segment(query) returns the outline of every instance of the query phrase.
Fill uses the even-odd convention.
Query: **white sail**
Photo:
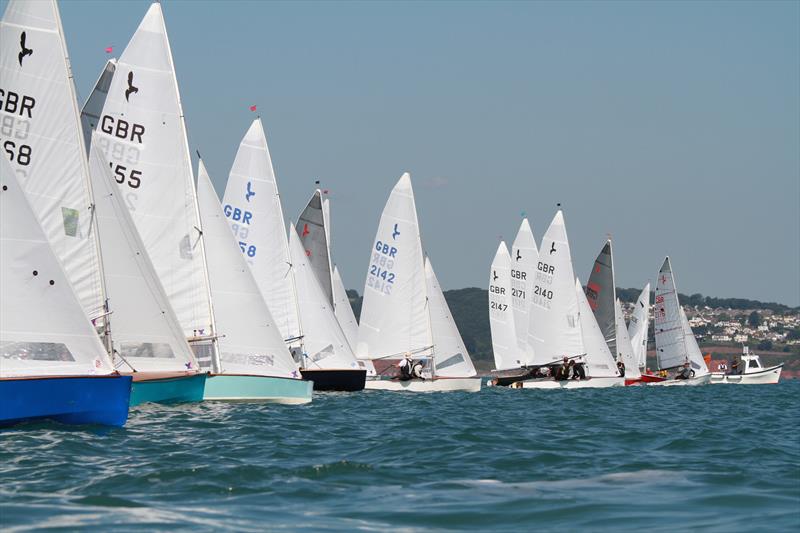
[[[646,363],[649,321],[650,283],[647,283],[638,298],[628,326],[628,331],[634,353],[640,369],[646,369]]]
[[[0,108],[2,157],[8,158],[25,191],[51,245],[88,316],[93,319],[104,315],[104,300],[99,252],[92,222],[92,196],[89,182],[87,157],[80,130],[76,96],[57,4],[50,0],[37,2],[12,0],[7,5],[0,27]]]
[[[234,234],[257,282],[262,296],[266,302],[284,339],[299,337],[301,332],[295,297],[294,281],[291,274],[286,227],[276,180],[261,120],[257,118],[251,125],[240,144],[228,179],[223,201],[223,207]]]
[[[586,364],[586,374],[590,377],[614,377],[619,376],[614,358],[609,349],[602,331],[599,326],[581,285],[580,281],[576,278],[574,288],[578,304],[580,328],[583,346],[585,353],[584,360]]]
[[[638,361],[634,352],[625,322],[624,316],[619,299],[616,299],[615,304],[616,328],[615,341],[615,346],[617,350],[617,359],[622,361],[625,367],[625,377],[631,379],[637,379],[641,377]]]
[[[405,352],[430,354],[432,343],[428,314],[426,310],[426,284],[423,255],[416,209],[410,175],[405,172],[393,189],[383,211],[371,251],[364,292],[356,353],[360,359],[401,358]]]
[[[515,331],[515,318],[511,302],[511,292],[512,287],[510,274],[512,266],[512,260],[505,243],[501,240],[490,269],[488,301],[489,307],[490,328],[495,366],[496,370],[504,370],[522,367],[526,362],[522,356],[525,352],[518,348],[517,337]]]
[[[681,311],[669,257],[667,257],[662,265],[657,280],[655,296],[654,321],[654,326],[657,360],[659,369],[667,369],[682,366],[688,359],[688,353],[685,334],[680,315]]]
[[[691,366],[695,373],[695,377],[703,376],[709,373],[709,370],[689,323],[685,313],[682,308],[680,309],[681,321],[686,341],[688,358]]]
[[[91,143],[89,162],[94,195],[97,230],[100,236],[108,301],[115,365],[122,371],[176,371],[199,370],[199,365],[188,344],[144,245],[136,229],[130,213],[124,203],[123,195],[116,184],[104,154],[97,143]]]
[[[107,95],[110,88],[114,73],[116,69],[116,59],[110,58],[107,62],[100,74],[89,96],[83,106],[80,117],[86,148],[88,150],[90,146],[92,134],[100,120]]]
[[[107,354],[69,282],[15,175],[15,171],[5,157],[0,156],[0,295],[0,377],[97,374],[108,374],[113,370]]]
[[[574,356],[584,353],[582,337],[578,314],[578,300],[574,289],[575,279],[563,214],[559,209],[544,236],[531,290],[530,320],[528,334],[528,345],[532,348],[536,364],[547,364],[560,360],[565,356]]]
[[[510,275],[511,279],[511,301],[513,306],[514,328],[517,339],[517,344],[520,351],[528,351],[528,359],[533,357],[532,349],[528,348],[528,331],[530,320],[529,312],[531,304],[533,285],[539,254],[534,236],[527,218],[524,217],[512,246],[511,265]]]
[[[427,312],[430,317],[430,325],[432,334],[435,372],[436,377],[471,377],[476,375],[476,371],[450,311],[429,258],[425,257],[425,272],[427,284],[428,304]]]
[[[326,213],[321,195],[321,191],[317,188],[299,218],[297,225],[297,231],[308,261],[316,276],[329,302],[333,304],[332,273],[332,268],[330,256],[330,236],[327,226]]]
[[[230,231],[230,227],[207,171],[201,159],[199,164],[197,190],[204,239],[208,256],[208,272],[218,341],[219,361],[214,371],[220,373],[296,377],[298,369],[288,350],[268,308],[258,289],[257,284],[237,243]]]
[[[302,366],[309,369],[351,369],[359,366],[354,354],[335,316],[333,306],[319,281],[315,270],[306,254],[295,226],[290,224],[289,237],[290,254],[297,293],[297,301],[303,327],[303,337],[304,359]]]
[[[355,347],[357,343],[358,333],[358,324],[338,270],[338,267],[334,266],[333,276],[334,309],[338,321],[351,347]]]
[[[160,3],[153,3],[117,62],[116,68],[96,131],[101,134],[93,140],[105,153],[124,199],[186,336],[205,336],[213,334],[213,328],[205,266],[205,260],[194,187],[194,181],[176,76]]]

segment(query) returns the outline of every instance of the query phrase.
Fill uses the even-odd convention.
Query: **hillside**
[[[488,291],[477,288],[465,288],[455,290],[445,291],[444,294],[467,349],[479,370],[486,371],[493,368],[493,359],[488,311]],[[737,298],[722,298],[706,297],[700,294],[690,295],[679,294],[681,301],[685,306],[702,307],[744,312],[754,310],[778,313],[800,314],[800,308],[792,308],[782,304]],[[716,360],[730,357],[733,352],[737,353],[741,350],[737,344],[719,345],[710,341],[706,344],[702,340],[704,329],[698,328],[697,333],[704,350],[710,351]],[[787,346],[781,351],[769,352],[771,360],[777,360],[781,356],[788,362],[787,367],[800,371],[800,345]],[[617,293],[622,302],[635,303],[641,289],[618,289]],[[360,317],[362,299],[356,290],[347,290],[356,318]],[[772,342],[769,347],[753,342],[753,349],[772,350]],[[651,294],[651,302],[655,298]],[[650,338],[652,343],[652,328]]]

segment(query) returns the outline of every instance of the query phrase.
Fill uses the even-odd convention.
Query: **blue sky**
[[[681,292],[756,298],[800,306],[800,3],[796,2],[236,2],[163,2],[193,150],[199,148],[221,193],[239,141],[253,117],[247,106],[257,104],[266,128],[287,216],[296,219],[318,178],[332,193],[334,257],[348,286],[362,292],[369,253],[380,212],[391,188],[403,170],[412,172],[424,243],[445,289],[485,285],[499,235],[511,241],[525,211],[539,240],[560,201],[564,206],[576,273],[584,281],[607,234],[613,234],[618,285],[632,288],[654,279],[665,254],[671,256]],[[147,9],[148,2],[72,1],[60,5],[78,92],[85,97],[105,61],[109,44],[120,54]]]

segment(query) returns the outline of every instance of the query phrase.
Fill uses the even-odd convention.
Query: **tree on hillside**
[[[751,327],[756,328],[761,324],[761,318],[758,312],[756,311],[752,311],[748,317],[747,323],[751,326]]]

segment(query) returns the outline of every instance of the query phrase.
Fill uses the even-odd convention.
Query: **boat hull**
[[[132,381],[130,376],[109,375],[104,376],[44,377],[40,378],[0,379],[0,426],[7,426],[27,421],[52,420],[67,424],[96,424],[120,427],[124,425],[127,420]]]
[[[246,375],[210,374],[207,380],[203,399],[207,401],[231,401],[277,403],[286,404],[304,404],[312,401],[313,384],[311,381],[282,377]]]
[[[438,378],[426,380],[414,379],[402,381],[395,379],[370,379],[366,381],[365,388],[369,390],[399,391],[416,392],[452,392],[456,391],[469,392],[479,392],[481,387],[481,378],[448,378],[440,377]]]
[[[666,380],[666,378],[660,376],[649,374],[642,374],[641,377],[641,382],[648,383],[654,383],[661,382]]]
[[[711,373],[710,384],[778,384],[782,370],[783,364],[777,366],[764,369],[761,371],[735,375],[729,375],[722,373]]]
[[[592,388],[625,387],[625,379],[621,377],[591,377],[584,380],[573,380],[557,381],[551,378],[543,378],[521,382],[521,388],[532,389],[571,389]]]
[[[133,381],[131,389],[130,402],[131,407],[146,403],[161,403],[165,404],[195,402],[202,401],[207,377],[206,373],[184,374],[137,373],[132,375]]]
[[[344,391],[348,392],[357,391],[362,391],[365,387],[366,376],[367,372],[366,369],[305,369],[300,371],[304,379],[313,382],[313,390],[318,391]]]
[[[683,380],[679,380],[671,379],[659,382],[648,383],[649,386],[700,386],[709,384],[711,379],[711,374],[707,374],[705,375]]]

